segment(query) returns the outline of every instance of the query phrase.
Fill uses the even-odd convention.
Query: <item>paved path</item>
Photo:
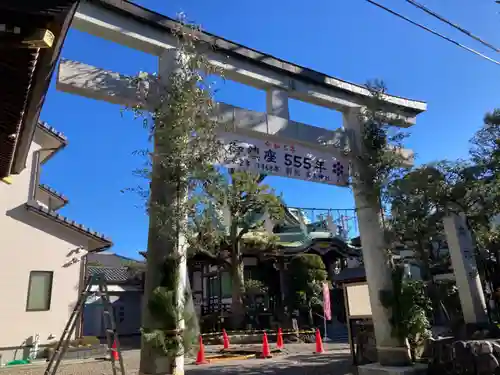
[[[262,360],[230,361],[223,365],[221,364],[205,366],[186,366],[186,374],[195,375],[214,375],[218,374],[231,375],[333,375],[357,375],[350,363],[349,355],[333,352],[321,355],[309,354],[292,354],[282,357],[277,357],[272,359]]]
[[[321,355],[312,354],[314,344],[294,344],[286,346],[288,354],[265,360],[255,359],[236,361],[231,361],[210,365],[197,366],[193,365],[186,365],[185,372],[189,375],[217,375],[221,373],[228,375],[256,375],[260,374],[275,375],[356,375],[351,367],[348,346],[340,344],[325,344],[326,353]],[[66,362],[61,364],[58,371],[57,375],[112,375],[111,364],[106,361],[88,361],[84,362]],[[0,375],[42,375],[46,367],[42,365],[25,366],[17,368],[13,367],[0,369]],[[137,375],[139,366],[139,351],[131,350],[123,353],[124,361],[127,375]],[[212,352],[221,347],[208,347],[207,351]]]

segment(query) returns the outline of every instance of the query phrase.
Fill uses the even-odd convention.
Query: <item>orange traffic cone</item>
[[[224,349],[229,349],[230,345],[229,339],[227,334],[225,330],[225,329],[222,330],[223,334],[223,341]]]
[[[113,341],[112,348],[112,358],[114,361],[118,361],[119,359],[119,355],[118,355],[116,339]]]
[[[319,329],[316,329],[316,337],[315,335],[316,349],[315,354],[320,354],[324,353],[324,350],[321,335]]]
[[[264,332],[263,341],[262,352],[261,356],[263,357],[261,358],[271,358],[271,355],[268,340],[267,334],[268,333]]]
[[[284,344],[282,334],[282,327],[278,328],[277,339],[277,347],[278,349],[282,349],[284,348]]]
[[[205,357],[204,346],[201,334],[199,337],[199,349],[197,354],[196,365],[198,365],[207,364],[208,362]]]

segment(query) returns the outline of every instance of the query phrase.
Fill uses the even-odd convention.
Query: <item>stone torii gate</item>
[[[231,116],[223,116],[231,126],[231,133],[264,141],[293,143],[312,151],[328,155],[341,161],[345,160],[343,146],[346,142],[346,134],[352,134],[357,141],[361,132],[359,114],[366,100],[372,94],[365,87],[346,82],[284,61],[221,38],[206,33],[201,35],[200,48],[209,43],[216,48],[203,49],[211,64],[222,67],[226,78],[266,91],[267,95],[267,113],[263,114],[225,105],[221,107],[224,115],[231,112]],[[176,25],[174,20],[131,3],[114,0],[102,0],[81,3],[75,16],[72,26],[79,30],[159,57],[158,71],[166,77],[175,52],[176,40],[173,35]],[[402,365],[406,356],[404,344],[392,337],[388,311],[382,307],[379,301],[379,290],[391,290],[390,272],[384,256],[384,238],[380,220],[380,207],[369,202],[362,186],[354,189],[354,194],[358,215],[360,233],[363,244],[363,254],[369,288],[379,360],[383,365]],[[59,66],[57,88],[62,91],[121,105],[135,105],[141,100],[137,87],[131,86],[130,79],[119,74],[78,62],[62,60]],[[333,131],[289,120],[288,98],[295,99],[343,112],[344,129]],[[386,110],[398,117],[398,126],[410,126],[416,123],[416,116],[426,110],[426,103],[384,94]],[[406,149],[406,155],[411,158],[414,153]],[[351,162],[356,166],[356,158],[351,158]]]

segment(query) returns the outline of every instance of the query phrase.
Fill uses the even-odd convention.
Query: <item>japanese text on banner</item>
[[[227,133],[223,133],[219,137],[225,148],[225,154],[221,164],[233,169],[273,175],[328,184],[346,186],[348,179],[348,164],[343,160],[339,160],[327,154],[298,145],[266,141]]]

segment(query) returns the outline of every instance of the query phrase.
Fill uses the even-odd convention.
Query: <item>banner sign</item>
[[[220,133],[219,140],[223,143],[225,150],[221,164],[238,171],[247,171],[322,183],[343,186],[347,184],[349,173],[348,164],[343,160],[339,160],[328,154],[306,148],[295,144],[272,141],[267,141],[229,133]]]
[[[325,320],[331,320],[332,318],[331,312],[330,291],[329,286],[327,282],[323,282],[323,302],[324,314]]]

